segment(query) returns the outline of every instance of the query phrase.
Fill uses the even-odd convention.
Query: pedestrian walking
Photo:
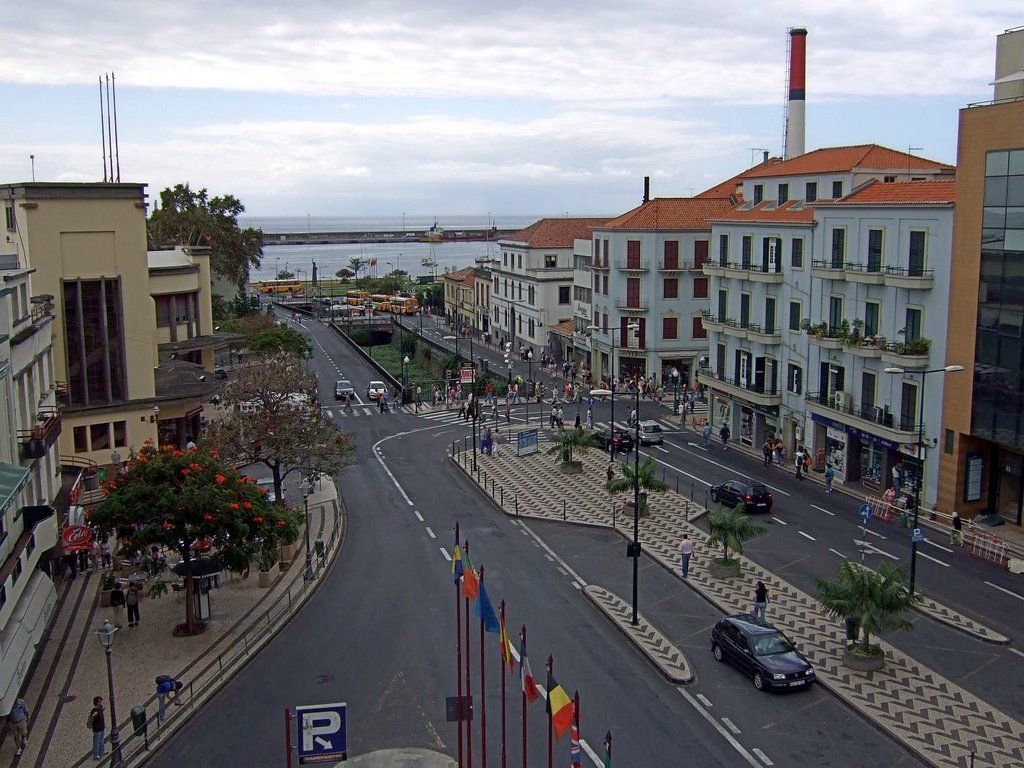
[[[762,622],[766,621],[766,608],[769,601],[768,592],[764,583],[759,580],[756,584],[753,610],[753,614],[756,619]]]
[[[21,755],[27,743],[30,712],[24,699],[19,697],[15,701],[8,716],[7,723],[7,731],[12,734],[16,750],[16,755]]]
[[[183,687],[183,683],[167,675],[161,675],[156,678],[156,692],[158,704],[158,721],[163,723],[166,718],[166,712],[167,700],[169,699],[176,705],[181,706],[179,694]]]
[[[564,412],[562,407],[558,405],[556,417],[557,424],[560,428],[564,426]]]
[[[581,420],[580,413],[577,411],[574,424],[574,429],[578,430],[581,429]]]
[[[116,628],[122,628],[123,624],[122,622],[126,603],[126,596],[123,587],[123,583],[118,580],[115,584],[110,596],[110,604],[112,611],[113,622]]]
[[[688,534],[684,534],[679,546],[681,561],[681,569],[682,577],[685,578],[688,576],[689,563],[694,551],[694,546],[693,541],[689,539]]]
[[[635,408],[630,410],[628,421],[628,427],[633,427],[637,420],[637,412]]]
[[[897,457],[896,461],[891,469],[892,483],[895,495],[898,498],[900,494],[903,476],[903,467],[901,458]]]
[[[796,478],[801,480],[803,479],[802,474],[804,467],[805,455],[803,446],[799,446],[796,451],[795,458]]]
[[[703,446],[706,450],[710,449],[712,428],[709,422],[704,425],[702,432],[703,442]]]
[[[611,463],[607,466],[606,475],[607,482],[611,482],[614,478],[614,468]]]
[[[826,464],[826,468],[824,473],[825,489],[825,494],[831,494],[833,490],[832,486],[835,472],[831,462]]]
[[[95,696],[93,700],[93,705],[87,719],[87,724],[91,731],[92,735],[92,756],[94,760],[102,760],[104,753],[105,717],[103,703],[103,698],[100,696]]]
[[[138,626],[140,622],[139,603],[139,587],[133,583],[129,587],[125,597],[127,609],[128,625],[130,627]]]
[[[555,427],[556,421],[558,417],[558,410],[556,406],[552,405],[549,418],[549,428],[553,429]]]
[[[719,434],[723,450],[728,450],[728,442],[731,434],[731,430],[729,429],[728,425],[723,425],[720,429]]]
[[[772,451],[770,439],[766,439],[764,442],[762,447],[763,461],[764,466],[770,466],[772,462]]]
[[[952,514],[951,524],[950,543],[958,546],[962,548],[964,546],[964,542],[962,528],[962,520],[958,512],[955,509]]]
[[[104,536],[100,544],[100,549],[103,568],[109,568],[112,564],[112,553],[110,541],[108,536]]]
[[[421,385],[417,385],[415,392],[416,399],[415,404],[416,412],[418,412],[420,407],[422,403],[422,389]]]
[[[505,408],[505,419],[507,424],[510,424],[511,404],[510,402],[507,402]]]
[[[588,407],[586,415],[586,420],[585,422],[588,429],[593,429],[593,419],[592,408]]]

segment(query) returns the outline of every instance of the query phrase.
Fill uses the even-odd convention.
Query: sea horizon
[[[427,230],[435,224],[445,230],[475,229],[484,230],[493,226],[503,230],[518,230],[528,227],[540,219],[566,217],[564,213],[559,215],[547,214],[507,214],[454,214],[437,216],[416,214],[349,216],[317,216],[313,215],[267,216],[250,216],[244,214],[238,217],[238,226],[259,228],[266,234],[295,233],[357,232],[366,231],[398,232]]]

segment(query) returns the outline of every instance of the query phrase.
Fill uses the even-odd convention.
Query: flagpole
[[[525,685],[521,685],[522,694],[522,768],[528,768],[527,763],[527,746],[528,742],[527,721],[527,699]],[[525,647],[527,632],[524,624],[521,629],[521,645]],[[521,658],[520,664],[523,663]]]
[[[507,661],[504,657],[508,651],[505,642],[505,603],[503,599],[500,604],[500,614],[502,634],[501,649],[500,659],[502,672],[501,677],[501,768],[507,768],[506,761],[507,757],[506,750],[506,671]]]
[[[574,767],[582,764],[581,756],[579,703],[580,698],[577,690],[574,695],[573,705],[574,709],[574,725],[570,743],[570,765]]]
[[[456,709],[458,725],[458,767],[463,768],[463,738],[462,685],[461,636],[461,622],[460,599],[461,585],[457,579],[455,585],[456,603],[455,601],[457,625],[456,635],[457,655],[457,676],[458,684],[457,705]],[[458,547],[459,539],[459,525],[457,521],[455,528],[456,547]]]
[[[548,768],[553,768],[553,744],[552,740],[553,724],[553,712],[550,701],[551,695],[550,687],[553,674],[553,656],[549,655],[546,666],[548,674],[548,686],[549,688],[546,703],[548,711],[547,744]]]
[[[485,672],[485,647],[484,643],[485,631],[484,613],[481,609],[480,614],[480,677],[481,721],[481,765],[486,768],[487,764],[486,721],[486,695]],[[479,578],[481,589],[483,591],[484,577],[484,567],[481,565]],[[478,597],[478,601],[483,598]]]
[[[607,731],[604,743],[605,749],[605,759],[604,768],[612,768],[612,737],[610,731]]]
[[[466,732],[466,768],[472,768],[472,711],[471,698],[472,694],[471,677],[470,615],[470,600],[466,596],[464,600],[465,608],[465,637],[466,651],[465,666],[466,690],[468,706]],[[464,545],[467,561],[471,563],[469,556],[469,541],[467,540]]]

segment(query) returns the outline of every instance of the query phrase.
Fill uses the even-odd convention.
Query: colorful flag
[[[547,679],[547,701],[546,708],[551,718],[557,741],[573,723],[573,704],[566,692],[557,682],[549,669]]]
[[[378,262],[377,258],[372,258],[370,261],[370,266],[372,267],[376,267]]]
[[[463,571],[463,579],[462,586],[463,596],[469,599],[476,599],[479,591],[479,582],[470,559],[468,548],[463,553],[464,566]]]
[[[464,573],[464,568],[462,560],[461,549],[460,545],[456,542],[452,557],[452,571],[454,583],[457,585],[463,577]]]
[[[522,688],[528,703],[536,701],[539,697],[539,693],[531,670],[526,651],[526,642],[524,637],[521,637],[520,648],[520,669]]]
[[[582,752],[579,736],[578,720],[574,718],[571,731],[570,750],[570,766],[582,766],[581,760]]]
[[[483,621],[485,631],[490,632],[499,632],[500,626],[497,615],[487,592],[484,583],[479,583],[479,598],[477,601],[475,611],[477,617]]]
[[[499,618],[500,622],[500,631],[499,640],[501,647],[501,657],[503,662],[507,665],[509,674],[513,673],[515,663],[509,638],[505,624],[505,617],[504,610],[502,610]]]

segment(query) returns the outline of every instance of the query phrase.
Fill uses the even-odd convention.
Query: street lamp
[[[115,695],[112,672],[112,651],[114,638],[117,628],[111,624],[109,620],[104,620],[103,624],[97,631],[97,636],[104,649],[106,657],[108,684],[108,692],[110,704],[111,737],[110,737],[112,754],[111,767],[122,764],[122,757],[120,739],[117,721],[115,701]]]
[[[408,376],[408,368],[410,361],[409,355],[405,355],[403,359],[403,377],[402,400],[403,406],[407,400]]]
[[[309,476],[303,490],[303,494],[305,525],[304,538],[305,536],[305,556],[304,581],[308,582],[314,580],[313,559],[309,535],[310,521],[308,505],[308,499],[312,491],[312,477]]]
[[[919,372],[921,376],[920,395],[918,399],[918,412],[917,416],[918,426],[917,458],[918,464],[918,480],[915,488],[912,526],[915,531],[918,527],[918,521],[921,498],[921,487],[924,481],[924,466],[923,445],[924,441],[923,424],[924,398],[926,376],[931,373],[949,373],[963,371],[965,366],[959,365],[948,365],[941,368],[931,369]],[[912,536],[909,588],[912,596],[915,592],[916,574],[917,540]],[[907,371],[898,367],[888,367],[883,369],[886,373],[894,375],[908,375]]]
[[[614,393],[616,388],[615,363],[614,354],[615,347],[614,336],[610,340],[611,359],[610,362],[611,367],[610,382],[610,391],[607,393],[611,395],[611,429],[610,438],[612,449],[610,456],[609,463],[613,462],[615,457],[616,451],[614,439],[615,435],[614,407],[615,403]],[[595,325],[591,325],[586,328],[592,331],[596,330],[606,334],[608,329]],[[635,330],[639,329],[639,323],[631,323],[626,325],[626,330]],[[604,392],[608,390],[597,390],[600,392]],[[594,394],[595,390],[591,390],[591,394]],[[639,411],[637,407],[638,416]]]
[[[679,396],[679,384],[680,374],[677,368],[673,367],[671,375],[674,386],[674,414],[678,415],[680,403]]]

